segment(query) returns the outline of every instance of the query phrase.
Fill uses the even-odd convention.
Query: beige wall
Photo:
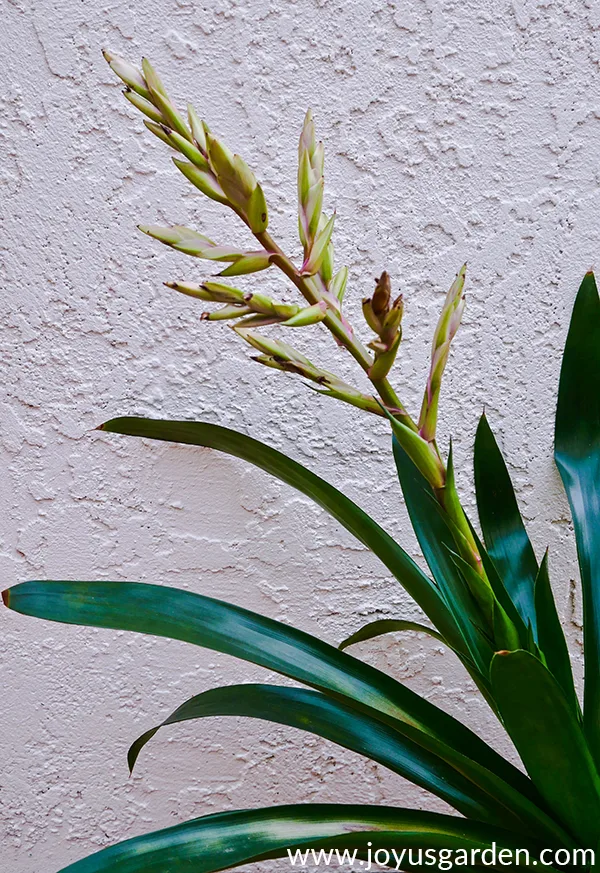
[[[476,421],[484,405],[504,446],[537,552],[550,545],[553,582],[578,666],[580,654],[579,600],[569,596],[575,556],[567,507],[551,458],[552,424],[560,354],[578,281],[599,255],[600,89],[598,83],[600,16],[592,3],[492,2],[273,0],[150,0],[146,3],[9,0],[2,13],[2,198],[8,251],[3,265],[2,348],[7,352],[1,408],[2,498],[0,561],[2,588],[29,578],[91,578],[153,581],[215,595],[307,629],[334,643],[375,615],[417,617],[418,611],[383,568],[309,501],[238,461],[211,452],[102,436],[91,430],[108,416],[133,412],[219,422],[268,441],[343,488],[417,555],[394,477],[385,425],[305,390],[296,380],[259,368],[227,327],[199,323],[200,306],[163,288],[163,280],[205,277],[203,265],[164,249],[135,230],[136,223],[188,223],[224,242],[246,239],[238,226],[187,186],[124,99],[99,53],[103,45],[136,59],[147,53],[180,103],[191,96],[212,127],[257,169],[270,199],[273,232],[296,253],[294,184],[297,135],[309,103],[327,147],[327,210],[337,207],[336,254],[352,270],[347,311],[360,324],[360,301],[384,267],[406,299],[405,338],[395,378],[410,409],[417,410],[426,372],[430,337],[444,293],[461,262],[469,261],[468,306],[443,392],[442,441],[454,436],[461,489],[472,506],[470,454]],[[167,731],[144,753],[132,780],[124,757],[130,741],[190,695],[212,686],[265,677],[264,672],[220,655],[162,640],[47,624],[2,611],[0,629],[0,866],[11,873],[49,873],[107,843],[210,811],[291,801],[389,802],[443,810],[445,805],[359,757],[292,730],[239,720],[208,721]],[[509,744],[451,655],[430,642],[408,636],[366,644],[356,652],[465,720],[504,751]],[[308,332],[314,359],[349,376],[354,369],[318,327]],[[278,277],[264,274],[255,283],[282,293]]]

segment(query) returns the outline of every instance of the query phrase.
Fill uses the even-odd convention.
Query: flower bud
[[[177,225],[170,227],[138,225],[140,231],[158,240],[167,245],[185,253],[203,257],[201,253],[210,248],[215,247],[215,243],[207,237],[184,226]]]
[[[149,130],[162,141],[171,148],[177,150],[177,148],[169,135],[165,133],[165,125],[161,122],[160,124],[144,119],[144,124],[147,128]]]
[[[306,114],[299,144],[298,185],[299,233],[306,259],[313,246],[317,233],[322,226],[321,217],[324,184],[323,175],[323,148],[322,143],[316,144],[314,124],[310,110]]]
[[[244,294],[244,300],[247,306],[249,306],[252,311],[260,314],[273,315],[275,311],[275,303],[266,295],[254,292],[249,292]]]
[[[399,295],[392,305],[384,319],[380,336],[383,343],[389,347],[395,340],[397,335],[401,335],[401,329],[400,327],[404,309],[403,296]]]
[[[304,203],[308,195],[310,189],[313,184],[311,163],[308,150],[300,148],[299,153],[298,178],[298,194],[300,203]]]
[[[371,304],[374,314],[379,318],[386,315],[389,310],[390,299],[391,295],[391,284],[389,275],[387,271],[383,271],[380,277],[376,281],[376,285],[375,290],[371,299]]]
[[[319,232],[308,255],[301,269],[301,274],[310,276],[316,274],[319,270],[327,253],[327,248],[331,240],[335,219],[335,213]]]
[[[165,87],[147,58],[142,58],[142,70],[144,78],[149,90],[152,94],[161,93],[166,99],[168,96]]]
[[[213,136],[208,133],[207,138],[207,147],[211,165],[216,175],[219,184],[230,202],[244,218],[254,233],[259,233],[265,230],[268,224],[268,214],[264,194],[254,175],[244,160],[238,155],[234,155],[226,146]]]
[[[197,147],[186,138],[182,136],[176,131],[172,130],[165,126],[164,131],[174,148],[180,151],[191,163],[205,172],[210,172],[208,160]]]
[[[282,323],[282,326],[291,327],[301,327],[318,323],[325,318],[327,310],[327,305],[324,300],[313,305],[302,309]]]
[[[153,121],[160,124],[164,122],[162,115],[151,102],[140,95],[128,86],[124,89],[123,93],[127,100],[140,111]]]
[[[229,205],[229,202],[223,190],[214,176],[212,172],[202,170],[191,163],[173,157],[173,161],[176,166],[190,182],[209,198],[223,204]]]
[[[198,258],[220,262],[229,262],[231,266],[224,269],[220,275],[226,276],[239,275],[256,272],[268,268],[271,263],[271,253],[265,250],[242,252],[233,247],[219,246],[207,237],[184,226],[175,226],[168,228],[157,226],[139,226],[142,232],[181,252]]]
[[[253,233],[261,233],[267,229],[268,223],[268,211],[265,196],[261,185],[257,183],[256,186],[249,199],[246,211],[246,218],[249,226]]]
[[[320,142],[316,145],[311,162],[314,174],[318,177],[322,176],[324,171],[324,146],[322,142]]]
[[[233,303],[245,304],[246,295],[242,290],[226,284],[212,281],[208,281],[203,283],[201,287],[210,295],[210,299],[216,302]]]
[[[103,50],[103,56],[113,71],[128,87],[147,100],[151,99],[150,91],[146,82],[141,72],[134,66],[124,59],[118,56],[113,54],[107,50]]]
[[[192,105],[188,104],[187,110],[188,114],[188,120],[192,135],[198,147],[206,158],[207,155],[207,147],[205,129],[202,122],[197,115]]]
[[[295,349],[286,343],[233,325],[235,332],[258,351],[286,362],[312,366],[310,361]]]
[[[201,320],[216,321],[233,319],[242,317],[249,314],[251,311],[248,307],[232,304],[230,304],[218,310],[212,311],[206,311],[201,314]]]
[[[201,286],[188,283],[184,283],[172,281],[169,281],[164,283],[166,287],[170,288],[184,294],[184,295],[203,300],[204,301],[212,301],[214,298]]]
[[[310,156],[313,155],[316,145],[315,128],[311,109],[308,109],[305,115],[299,143],[299,155],[305,152]]]
[[[271,267],[271,253],[265,250],[259,250],[242,253],[235,259],[231,265],[219,273],[220,276],[232,276],[243,275],[258,272]]]
[[[375,314],[373,310],[371,298],[363,298],[362,303],[362,309],[365,320],[370,328],[371,328],[378,336],[382,328],[381,322]]]
[[[179,282],[165,282],[166,286],[186,295],[205,301],[216,302],[228,304],[236,304],[240,306],[244,306],[244,294],[241,290],[224,284],[212,282],[206,282],[201,285]]]
[[[435,330],[432,348],[430,371],[424,395],[419,421],[419,432],[425,440],[432,441],[435,437],[439,397],[443,373],[449,356],[451,342],[459,327],[465,305],[464,294],[464,285],[467,265],[463,265],[458,274],[447,295]]]
[[[333,278],[330,285],[330,292],[338,299],[340,306],[343,300],[347,284],[348,276],[349,271],[347,267],[342,267]]]
[[[168,98],[159,91],[152,91],[152,101],[160,112],[165,123],[171,128],[175,130],[178,134],[191,143],[192,143],[192,137],[182,117],[175,108]]]

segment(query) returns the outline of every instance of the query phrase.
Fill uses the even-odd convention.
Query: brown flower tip
[[[391,283],[389,275],[387,271],[383,271],[381,275],[376,281],[376,285],[372,300],[372,307],[375,314],[380,315],[388,312],[391,294]]]

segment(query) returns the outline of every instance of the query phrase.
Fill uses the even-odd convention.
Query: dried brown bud
[[[391,284],[389,274],[384,270],[381,275],[376,281],[376,286],[371,300],[373,312],[378,316],[383,316],[388,312],[390,303],[391,293]]]

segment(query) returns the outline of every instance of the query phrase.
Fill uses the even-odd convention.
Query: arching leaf
[[[231,604],[179,589],[142,583],[34,581],[19,584],[2,593],[6,605],[18,612],[59,622],[134,631],[181,640],[229,654],[273,670],[310,686],[344,698],[344,702],[357,708],[368,707],[370,714],[386,720],[400,731],[408,731],[414,740],[431,737],[479,763],[527,797],[538,800],[529,780],[462,724],[387,675],[306,633]]]
[[[343,650],[350,646],[360,642],[366,641],[385,634],[404,631],[413,631],[427,634],[432,637],[445,644],[447,643],[442,636],[435,630],[420,623],[406,620],[392,619],[380,619],[370,622],[348,637],[339,644],[338,649]]]
[[[274,807],[269,809],[239,810],[206,816],[112,846],[63,869],[61,873],[190,873],[210,873],[270,858],[288,857],[288,850],[317,848],[366,851],[380,847],[399,852],[408,848],[452,849],[475,850],[491,849],[494,843],[497,849],[529,849],[534,858],[540,848],[534,842],[501,829],[455,817],[433,813],[384,807],[321,804]],[[400,869],[412,869],[407,851],[399,862]],[[509,867],[498,865],[497,869],[507,871]]]
[[[218,716],[241,716],[261,719],[298,728],[323,737],[370,758],[443,799],[465,816],[501,825],[513,830],[525,830],[525,825],[516,817],[519,810],[513,795],[503,805],[491,791],[487,792],[443,760],[387,725],[319,692],[300,688],[290,688],[261,684],[246,684],[212,689],[189,699],[180,706],[159,725],[146,732],[133,743],[128,754],[129,767],[133,769],[139,753],[161,727],[185,721]],[[531,829],[531,816],[527,822]]]
[[[197,422],[154,420],[138,417],[119,417],[106,422],[99,429],[108,432],[212,448],[240,458],[251,463],[305,494],[328,512],[379,558],[421,607],[445,638],[458,650],[464,650],[464,643],[455,622],[438,590],[407,554],[377,523],[346,496],[298,463],[263,443],[228,428]]]

